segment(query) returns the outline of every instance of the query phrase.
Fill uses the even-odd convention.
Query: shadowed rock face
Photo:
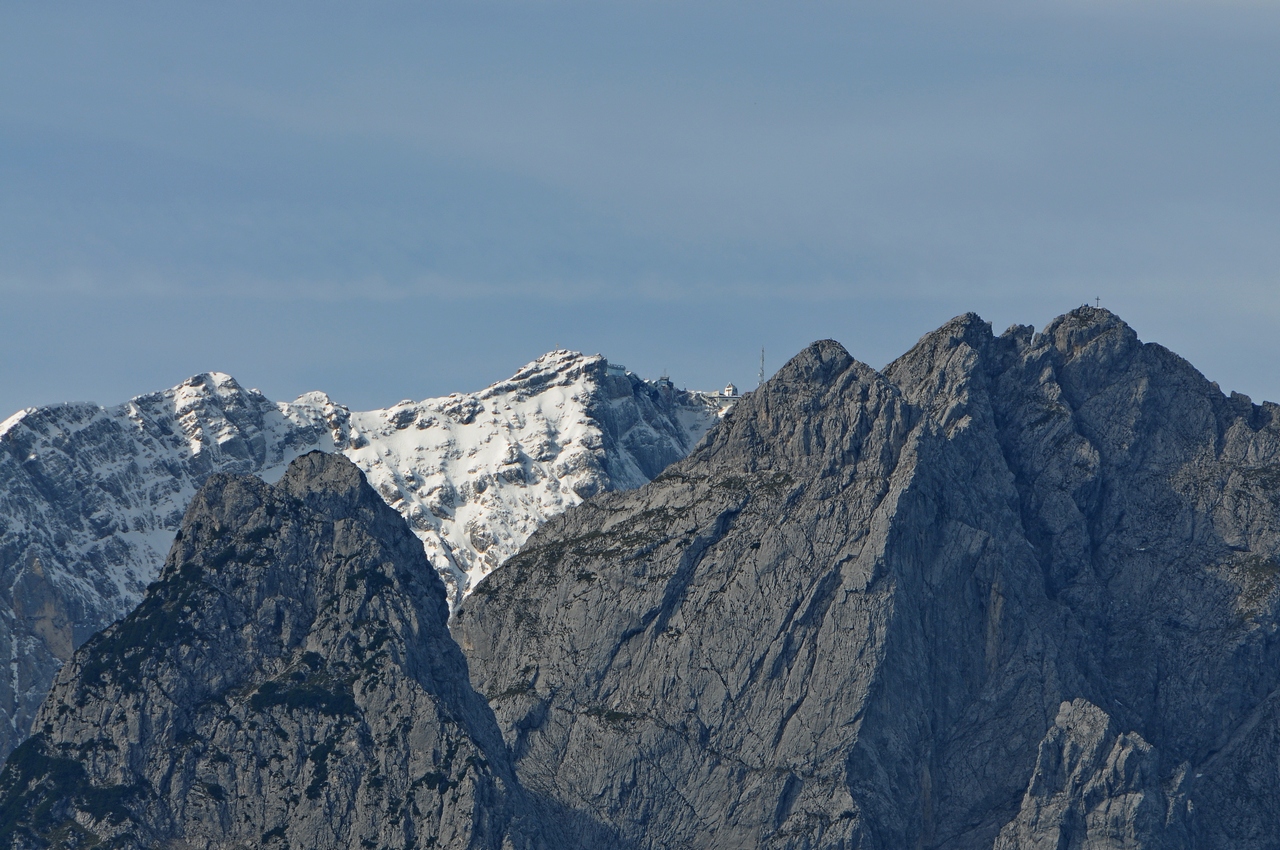
[[[468,685],[465,659],[448,633],[445,589],[401,517],[381,500],[354,465],[338,455],[312,453],[293,462],[278,487],[247,476],[215,475],[199,490],[160,578],[133,614],[89,640],[60,674],[36,721],[35,734],[11,756],[0,779],[0,844],[4,846],[219,847],[572,847],[568,834],[600,837],[522,792],[489,707]]]
[[[1280,643],[1277,639],[1280,565],[1280,408],[1223,394],[1178,356],[1146,343],[1108,311],[1081,307],[1040,332],[1017,326],[998,338],[973,314],[949,322],[879,374],[830,341],[813,344],[735,408],[690,457],[639,490],[602,496],[552,521],[458,609],[452,631],[469,655],[473,685],[490,699],[525,787],[598,816],[644,847],[949,848],[1272,847],[1280,828]]]
[[[188,504],[203,481],[214,472],[281,474],[287,461],[310,449],[334,447],[324,410],[299,407],[288,411],[223,374],[198,375],[167,391],[145,395],[112,409],[80,402],[23,411],[0,423],[0,656],[12,659],[9,675],[0,677],[0,753],[7,755],[25,736],[58,670],[84,641],[137,606],[148,583],[155,579]]]

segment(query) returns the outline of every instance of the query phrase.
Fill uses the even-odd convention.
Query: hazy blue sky
[[[834,336],[859,358],[879,367],[952,315],[974,309],[997,326],[1045,321],[1098,295],[1148,339],[1180,352],[1226,388],[1280,400],[1280,3],[1225,0],[817,3],[694,2],[240,3],[14,2],[0,3],[0,418],[22,406],[71,399],[112,403],[217,368],[281,400],[317,387],[356,408],[484,386],[555,345],[603,353],[652,378],[666,368],[680,385],[753,384],[761,344],[771,371],[810,340]]]

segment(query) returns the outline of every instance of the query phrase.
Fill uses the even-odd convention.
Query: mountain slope
[[[1280,703],[1280,408],[1224,395],[1175,354],[1146,343],[1106,310],[1083,308],[1053,321],[1042,333],[1016,326],[998,338],[976,315],[960,316],[880,373],[855,361],[835,342],[816,343],[738,405],[690,456],[638,490],[602,496],[547,523],[502,570],[487,577],[455,613],[452,630],[468,654],[475,688],[489,697],[526,786],[574,808],[592,811],[642,846],[935,848],[1271,847],[1280,828]]]
[[[582,826],[559,816],[520,789],[488,706],[468,686],[464,657],[448,634],[445,590],[401,518],[378,498],[355,466],[339,456],[316,452],[292,462],[277,488],[247,476],[213,475],[195,497],[162,575],[133,614],[91,639],[63,669],[37,720],[38,731],[13,754],[0,777],[0,844],[15,847],[387,847],[529,848],[574,846]],[[603,834],[588,832],[582,839],[608,840]]]
[[[686,453],[718,416],[717,406],[704,396],[611,373],[604,358],[556,350],[521,369],[516,375],[481,392],[398,404],[386,410],[353,412],[314,392],[289,403],[275,403],[218,372],[194,377],[178,387],[110,408],[78,403],[23,411],[0,423],[0,582],[13,606],[0,606],[0,657],[10,658],[10,675],[0,677],[0,754],[21,740],[59,665],[90,635],[130,611],[158,572],[180,519],[196,490],[214,472],[257,474],[274,481],[294,457],[311,450],[342,451],[364,470],[380,495],[407,518],[456,603],[476,580],[494,568],[544,520],[600,490],[637,486]]]
[[[385,500],[407,517],[457,602],[479,580],[515,551],[542,522],[594,493],[640,486],[687,453],[719,417],[719,407],[708,397],[642,381],[631,374],[610,374],[607,360],[557,350],[529,364],[508,380],[476,393],[398,404],[385,410],[349,414],[339,425],[338,449],[359,465]],[[305,396],[289,408],[301,407]]]

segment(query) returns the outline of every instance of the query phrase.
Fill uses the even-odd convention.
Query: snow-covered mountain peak
[[[82,402],[22,410],[0,423],[0,592],[14,600],[14,610],[0,609],[0,654],[9,653],[12,675],[0,678],[0,755],[20,740],[57,667],[86,637],[129,611],[158,572],[184,511],[199,485],[213,472],[252,473],[275,482],[292,459],[311,450],[340,451],[360,466],[378,492],[407,519],[456,602],[525,541],[543,521],[601,490],[637,487],[686,454],[720,415],[720,407],[708,396],[675,389],[668,380],[650,384],[598,356],[557,349],[485,389],[355,413],[318,391],[279,404],[219,371],[195,375],[173,388],[137,397],[113,408]]]
[[[36,410],[36,408],[25,408],[18,411],[2,421],[0,421],[0,438],[1,438],[20,423],[25,417]]]
[[[695,394],[660,389],[629,374],[611,375],[604,357],[559,349],[530,362],[511,377],[476,393],[458,393],[419,402],[404,401],[385,409],[350,413],[336,441],[340,450],[361,467],[380,494],[408,519],[446,583],[455,602],[520,546],[544,520],[601,490],[638,486],[687,453],[718,416],[719,409]]]
[[[517,371],[510,379],[495,384],[476,394],[477,398],[487,398],[497,395],[511,395],[517,398],[526,398],[554,385],[566,386],[577,382],[587,387],[594,384],[595,371],[603,371],[603,365],[607,362],[601,355],[585,355],[576,351],[557,349],[541,356]]]

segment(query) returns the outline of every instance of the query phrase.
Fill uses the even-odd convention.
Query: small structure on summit
[[[721,415],[735,404],[741,397],[737,387],[731,382],[726,384],[723,390],[711,392],[703,394],[705,398],[715,403],[721,412]]]

